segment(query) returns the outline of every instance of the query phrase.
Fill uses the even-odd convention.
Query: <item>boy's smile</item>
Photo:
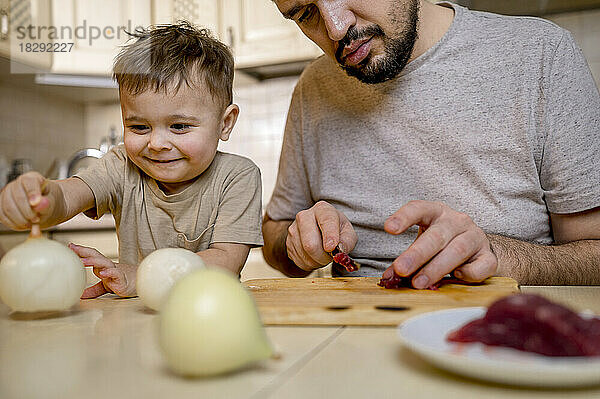
[[[227,140],[237,118],[238,109],[237,105],[230,105],[223,113],[221,102],[215,101],[203,85],[196,85],[193,89],[183,83],[178,90],[173,88],[167,92],[148,90],[138,95],[134,95],[122,90],[120,94],[122,112],[124,124],[124,140],[127,154],[131,161],[147,174],[158,182],[160,187],[169,195],[183,190],[208,168],[215,156],[219,139]]]

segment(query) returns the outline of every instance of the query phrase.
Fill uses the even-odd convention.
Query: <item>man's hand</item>
[[[289,258],[300,268],[306,271],[310,271],[323,267],[333,260],[329,254],[338,244],[343,252],[350,252],[356,245],[358,238],[350,222],[344,214],[325,201],[319,201],[312,207],[297,214],[295,219],[289,227],[286,242],[287,253]]]
[[[86,299],[95,298],[107,293],[114,293],[122,297],[131,297],[136,295],[135,282],[135,268],[131,266],[121,264],[117,265],[97,251],[96,249],[77,245],[71,243],[67,246],[79,256],[85,266],[92,266],[94,274],[102,280],[95,285],[85,289],[80,299]]]
[[[396,258],[390,267],[384,272],[383,277],[390,277],[394,271],[398,276],[406,277],[415,274],[412,280],[413,287],[421,289],[429,287],[448,273],[453,273],[455,277],[468,281],[482,281],[496,273],[498,262],[495,254],[491,251],[489,241],[485,233],[466,215],[456,211],[441,203],[426,201],[411,201],[402,207],[385,221],[384,227],[385,231],[391,234],[401,234],[413,225],[419,225],[419,232],[417,238],[406,251]]]

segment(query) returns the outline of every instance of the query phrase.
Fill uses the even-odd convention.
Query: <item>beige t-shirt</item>
[[[210,244],[218,242],[239,243],[254,246],[263,245],[261,230],[261,180],[259,168],[249,159],[236,155],[218,152],[208,169],[201,174],[194,183],[179,193],[167,195],[159,188],[156,181],[144,173],[128,159],[123,145],[114,148],[90,168],[75,174],[90,187],[95,196],[96,206],[85,212],[88,217],[97,218],[108,212],[112,213],[115,220],[119,242],[119,259],[121,263],[137,265],[145,257],[157,248],[180,247],[196,252],[207,249]]]

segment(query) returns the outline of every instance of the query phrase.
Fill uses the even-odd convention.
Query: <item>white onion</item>
[[[234,370],[256,361],[267,358],[272,355],[272,349],[267,338],[252,297],[242,286],[236,278],[226,272],[215,269],[205,269],[196,271],[181,279],[170,292],[160,314],[159,333],[160,346],[171,369],[177,373],[189,376],[209,376]]]
[[[166,295],[176,281],[193,270],[206,267],[200,256],[193,252],[182,248],[164,248],[156,250],[147,256],[139,265],[137,271],[136,285],[137,293],[144,304],[148,307],[155,310],[159,310],[166,297]]]
[[[29,238],[23,243],[10,250],[2,259],[0,263],[0,297],[12,310],[28,312],[43,311],[56,311],[65,310],[78,303],[86,284],[86,275],[83,264],[77,255],[67,247],[57,242],[44,238]]]

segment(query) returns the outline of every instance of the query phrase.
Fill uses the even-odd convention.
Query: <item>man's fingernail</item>
[[[455,270],[454,273],[453,273],[456,278],[462,279],[464,276],[463,272],[462,272],[459,270]]]
[[[422,289],[428,287],[429,283],[429,279],[428,277],[424,275],[420,275],[415,279],[413,284],[415,288],[420,289]]]

